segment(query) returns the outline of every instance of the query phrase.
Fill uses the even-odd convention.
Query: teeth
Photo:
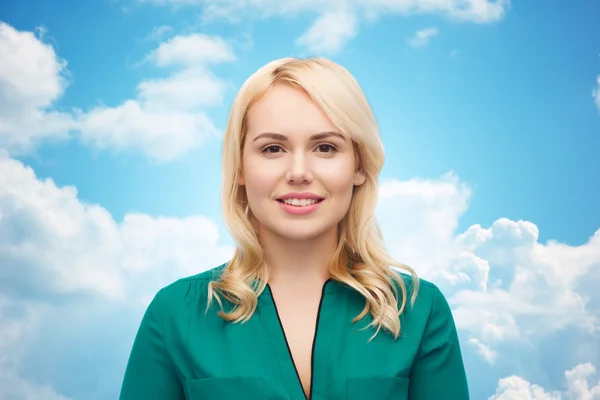
[[[286,204],[300,207],[312,205],[318,202],[318,200],[314,199],[286,199],[282,201]]]

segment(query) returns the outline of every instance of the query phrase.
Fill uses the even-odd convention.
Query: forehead
[[[311,99],[306,93],[299,89],[285,85],[276,85],[249,109],[247,120],[247,135],[251,138],[263,132],[276,132],[290,135],[299,134],[312,134],[316,132],[331,131],[339,131],[325,114]]]

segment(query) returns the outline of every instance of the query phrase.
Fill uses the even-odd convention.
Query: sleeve
[[[409,394],[409,400],[451,399],[456,400],[469,400],[469,394],[467,380],[465,371],[455,323],[448,302],[438,288],[434,287],[431,312],[426,325],[421,343],[410,373]]]
[[[148,307],[143,317],[135,338],[125,371],[120,393],[120,400],[135,400],[139,399],[150,400],[184,400],[185,398],[181,382],[176,373],[172,360],[165,343],[160,315],[159,300],[161,292],[158,292]]]

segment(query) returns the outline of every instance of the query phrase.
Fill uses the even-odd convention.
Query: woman
[[[238,246],[229,263],[175,282],[159,291],[146,311],[132,349],[121,390],[121,400],[146,399],[266,399],[317,400],[357,399],[464,400],[469,396],[457,334],[449,306],[436,286],[417,277],[412,269],[391,259],[386,253],[373,213],[376,205],[379,173],[385,158],[375,119],[359,86],[347,70],[325,58],[303,60],[287,58],[268,63],[247,80],[234,100],[224,137],[223,160],[223,216]],[[399,274],[391,266],[405,271]]]

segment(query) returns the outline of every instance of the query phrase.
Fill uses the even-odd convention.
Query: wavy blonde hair
[[[207,311],[214,297],[221,309],[218,314],[226,321],[246,322],[257,308],[258,297],[265,288],[269,278],[269,273],[257,233],[257,222],[248,206],[245,190],[236,183],[242,168],[242,155],[246,133],[248,112],[274,85],[281,84],[301,89],[319,106],[338,129],[351,140],[360,165],[366,177],[364,184],[355,187],[348,212],[339,224],[338,231],[339,242],[329,267],[331,277],[353,288],[366,299],[365,309],[352,320],[357,322],[370,312],[373,318],[367,328],[376,326],[375,337],[382,328],[398,339],[400,332],[400,316],[407,305],[407,289],[404,279],[391,266],[399,267],[413,276],[411,304],[416,300],[419,281],[413,269],[391,258],[386,252],[374,213],[378,196],[378,178],[384,162],[384,149],[380,140],[378,127],[367,100],[357,82],[346,69],[328,59],[320,58],[299,59],[295,58],[283,58],[269,63],[258,70],[244,83],[233,102],[224,136],[222,167],[222,204],[224,220],[237,244],[234,255],[219,278],[209,283]],[[234,306],[229,312],[224,311],[221,296]]]

